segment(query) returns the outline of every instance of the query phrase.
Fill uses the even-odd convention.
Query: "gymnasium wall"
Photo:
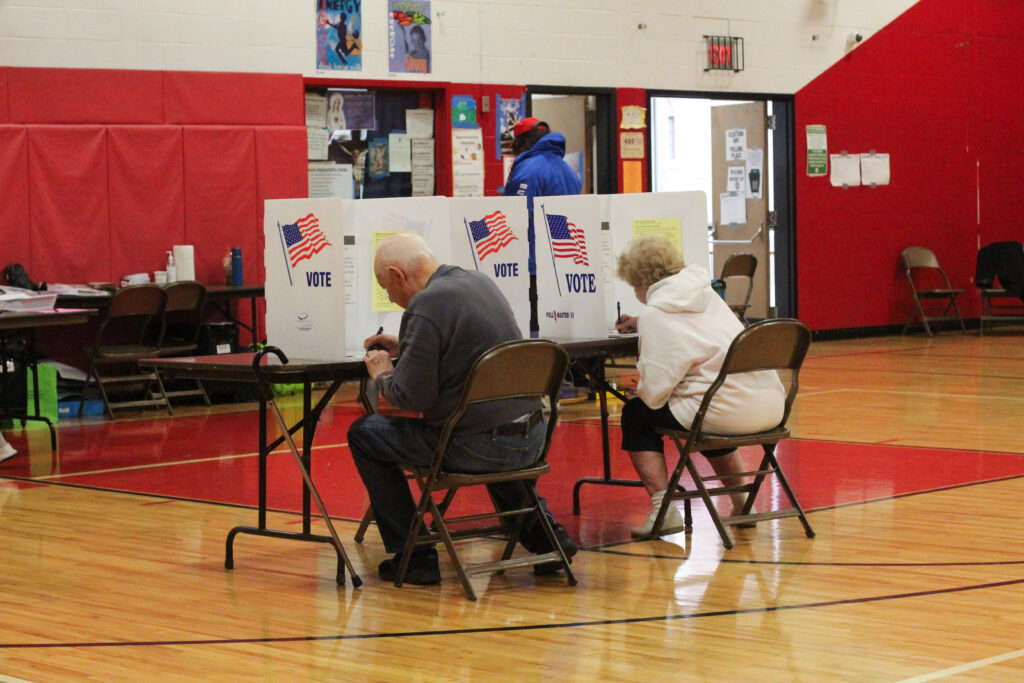
[[[1024,241],[1024,198],[1018,187],[1024,174],[1024,155],[1020,154],[1024,123],[1018,108],[1024,87],[1024,53],[1021,49],[1024,3],[1005,0],[923,0],[796,93],[798,298],[800,318],[815,330],[857,328],[902,324],[913,308],[899,254],[905,246],[922,245],[932,249],[955,285],[968,290],[961,298],[965,315],[978,316],[978,296],[972,284],[977,246],[1008,239]],[[890,152],[892,184],[882,187],[832,188],[827,178],[806,177],[806,125],[826,124],[830,152]]]
[[[793,93],[841,57],[849,48],[848,35],[859,32],[868,36],[914,4],[915,0],[636,0],[628,3],[621,0],[433,0],[430,42],[433,72],[426,79],[452,82]],[[79,67],[121,69],[288,73],[316,76],[315,46],[316,6],[314,0],[79,0],[55,3],[51,0],[10,0],[0,4],[0,64],[18,66]],[[400,80],[408,76],[387,73],[388,20],[387,0],[343,0],[344,6],[361,6],[362,72],[331,72],[344,78]],[[738,35],[745,39],[746,69],[742,72],[704,72],[703,35]]]

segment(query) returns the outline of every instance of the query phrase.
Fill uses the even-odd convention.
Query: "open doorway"
[[[617,192],[617,178],[615,124],[615,95],[613,89],[560,88],[537,86],[527,86],[527,111],[529,115],[547,122],[552,130],[560,132],[566,137],[566,160],[580,175],[583,187],[582,192],[607,194]]]
[[[651,175],[653,191],[703,190],[708,197],[709,249],[714,276],[720,273],[725,259],[732,253],[753,253],[759,262],[749,317],[796,316],[793,199],[792,100],[730,95],[734,99],[712,98],[706,95],[650,94],[649,103],[651,114]],[[739,191],[743,197],[726,194]]]

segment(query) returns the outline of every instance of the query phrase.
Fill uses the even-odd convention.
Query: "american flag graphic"
[[[504,214],[499,210],[476,221],[470,221],[469,226],[471,233],[474,247],[481,262],[487,255],[495,253],[517,238],[507,225]]]
[[[553,253],[556,258],[571,258],[576,265],[589,266],[584,231],[567,220],[566,216],[554,214],[545,214],[551,238]]]
[[[295,267],[300,261],[310,258],[321,251],[327,246],[332,246],[320,229],[318,219],[312,213],[292,224],[286,224],[282,228],[291,267]]]

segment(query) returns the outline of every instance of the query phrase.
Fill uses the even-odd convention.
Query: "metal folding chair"
[[[720,279],[726,281],[726,300],[733,299],[735,303],[729,303],[729,307],[745,325],[750,324],[744,315],[749,307],[753,288],[753,279],[757,266],[757,259],[753,254],[745,253],[734,253],[727,258],[722,268]],[[745,293],[741,295],[743,303],[738,303],[736,298],[730,295],[731,290],[729,285],[734,283],[745,287]]]
[[[915,306],[900,335],[904,335],[919,315],[925,331],[930,336],[934,336],[930,323],[943,323],[954,320],[958,322],[963,332],[966,333],[966,328],[961,316],[956,299],[965,290],[952,288],[949,280],[932,251],[924,247],[912,246],[904,249],[901,253],[905,268],[905,276],[911,290]],[[924,304],[927,300],[946,304],[940,315],[929,315]]]
[[[136,363],[140,359],[157,355],[162,334],[162,318],[167,295],[161,286],[151,284],[125,287],[115,293],[103,318],[92,346],[83,349],[87,359],[88,373],[79,408],[80,416],[88,392],[94,383],[109,416],[114,420],[114,409],[164,405],[169,414],[174,414],[157,371],[142,372]],[[134,386],[141,386],[141,398],[123,401],[113,401],[107,388]],[[107,369],[122,367],[119,374],[106,374]]]
[[[657,429],[659,433],[672,439],[681,456],[670,478],[667,490],[674,493],[665,496],[653,527],[651,537],[658,537],[669,506],[673,500],[701,498],[727,549],[734,546],[725,526],[798,516],[808,537],[814,537],[814,532],[783,473],[774,453],[777,443],[790,435],[786,425],[798,387],[798,374],[810,344],[810,331],[799,321],[791,319],[771,319],[752,324],[743,330],[732,342],[719,374],[705,394],[689,430]],[[784,371],[788,386],[782,419],[776,427],[757,433],[734,435],[714,434],[704,429],[705,416],[717,392],[730,376],[757,371]],[[749,483],[735,486],[706,486],[705,482],[721,480],[718,475],[702,476],[691,458],[696,451],[732,448],[750,445],[761,445],[765,454],[756,470],[735,475],[753,478]],[[752,514],[754,501],[765,479],[773,474],[791,503],[792,508]],[[745,504],[740,514],[722,519],[712,501],[712,496],[746,492]],[[679,491],[678,486],[684,468],[690,474],[695,486],[694,490]]]
[[[536,487],[536,480],[550,470],[546,459],[558,413],[558,392],[568,365],[568,357],[564,349],[548,340],[517,340],[498,345],[487,352],[474,363],[458,406],[444,424],[430,468],[407,466],[420,489],[419,503],[404,546],[395,584],[401,587],[414,547],[443,542],[469,599],[477,599],[468,575],[555,562],[559,562],[572,586],[576,580],[564,551],[543,508]],[[505,399],[547,396],[550,404],[544,445],[539,459],[532,465],[522,469],[491,473],[473,474],[444,471],[443,465],[450,438],[468,406]],[[445,517],[455,493],[461,488],[521,480],[526,486],[527,496],[518,509],[450,517]],[[505,538],[505,548],[499,560],[465,565],[456,549],[454,541],[469,538],[492,538],[497,535]],[[529,515],[536,515],[553,549],[547,553],[513,558],[512,554],[518,542],[523,523]],[[434,501],[433,494],[438,491],[448,492],[440,505]],[[478,522],[493,518],[494,523],[482,527]],[[424,518],[431,515],[432,524],[428,525]]]
[[[199,338],[203,321],[203,312],[206,301],[206,287],[197,281],[181,281],[165,285],[165,290],[167,298],[163,316],[163,331],[158,352],[159,356],[166,357],[195,355],[199,348]],[[199,396],[208,407],[210,400],[201,379],[193,379],[196,388],[165,391],[168,399],[179,397]]]

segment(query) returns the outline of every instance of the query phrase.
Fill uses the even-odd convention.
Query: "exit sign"
[[[743,39],[739,37],[704,35],[706,62],[704,71],[719,70],[730,70],[736,72],[744,70],[743,47]]]

